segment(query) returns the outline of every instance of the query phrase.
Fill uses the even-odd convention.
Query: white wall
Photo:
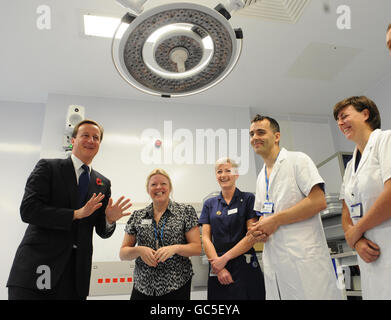
[[[164,102],[148,103],[139,101],[58,95],[50,95],[47,105],[42,138],[42,157],[59,157],[64,156],[61,146],[66,112],[69,104],[78,104],[86,107],[86,118],[91,118],[103,124],[105,131],[100,151],[93,163],[93,167],[111,179],[113,196],[117,197],[123,194],[127,194],[136,202],[149,201],[145,189],[145,180],[150,171],[158,166],[167,170],[173,180],[174,190],[174,199],[178,201],[185,201],[198,202],[210,192],[215,191],[218,187],[214,177],[214,162],[218,157],[217,152],[211,164],[205,164],[206,160],[200,164],[177,164],[174,159],[168,161],[162,156],[160,163],[152,164],[146,164],[141,155],[147,148],[141,138],[143,130],[150,128],[161,133],[162,147],[154,150],[164,153],[164,148],[170,141],[164,139],[164,121],[171,122],[173,135],[178,129],[185,128],[194,138],[185,140],[194,142],[192,162],[196,162],[197,150],[195,140],[197,129],[213,129],[215,133],[220,127],[228,137],[229,129],[237,130],[237,139],[240,140],[240,129],[248,130],[249,112],[248,108],[221,107],[211,106],[191,106],[174,102]],[[238,181],[239,188],[248,189],[253,188],[255,167],[253,158],[249,156],[248,139],[248,131],[245,136],[247,142],[244,146],[243,152],[237,152],[248,158],[248,171]],[[184,143],[174,141],[174,151]],[[239,144],[238,151],[242,150]]]
[[[391,130],[391,72],[388,77],[385,78],[380,82],[376,85],[365,92],[364,95],[373,100],[376,104],[380,112],[382,125],[381,126],[383,130]],[[391,57],[390,59],[390,69],[391,67]]]
[[[0,127],[0,175],[1,179],[0,188],[0,223],[2,230],[0,233],[0,254],[1,258],[0,271],[0,299],[7,299],[8,295],[7,287],[5,287],[16,249],[22,238],[27,225],[21,221],[19,213],[19,208],[21,200],[23,196],[26,180],[39,158],[40,152],[40,145],[44,115],[44,105],[40,104],[0,101],[0,108],[2,123]]]

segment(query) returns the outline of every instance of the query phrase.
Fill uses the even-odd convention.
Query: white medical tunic
[[[371,134],[367,143],[356,171],[355,170],[355,165],[357,153],[357,148],[354,149],[353,157],[347,165],[345,172],[341,189],[340,199],[344,200],[348,208],[354,225],[361,219],[351,207],[357,204],[362,204],[362,213],[364,216],[377,199],[384,188],[384,182],[391,178],[391,130],[383,131],[376,129]],[[377,244],[380,248],[380,255],[378,259],[371,263],[366,263],[358,255],[358,261],[360,269],[362,294],[363,299],[391,299],[391,218],[381,224],[365,232],[364,237]]]
[[[308,219],[299,222],[281,226],[272,234],[264,245],[263,260],[266,294],[266,299],[290,299],[342,299],[341,291],[337,287],[337,280],[330,256],[319,213]],[[324,183],[313,162],[306,154],[299,152],[291,152],[282,148],[272,170],[269,180],[269,202],[274,202],[274,212],[278,212],[293,206],[309,195],[310,191],[315,185]],[[265,164],[257,179],[256,197],[254,207],[255,211],[261,211],[266,198]]]

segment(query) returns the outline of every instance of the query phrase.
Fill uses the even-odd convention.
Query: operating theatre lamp
[[[229,22],[232,12],[245,6],[242,0],[222,0],[220,4],[213,8],[190,2],[173,3],[161,5],[145,10],[143,6],[147,0],[116,0],[128,10],[117,29],[113,37],[111,51],[115,67],[123,79],[129,84],[145,93],[165,97],[178,97],[192,95],[208,89],[222,81],[232,70],[238,61],[242,50],[243,34],[241,28],[233,29]],[[128,25],[120,40],[116,40],[117,32],[123,24]]]

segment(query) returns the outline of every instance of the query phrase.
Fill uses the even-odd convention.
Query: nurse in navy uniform
[[[210,262],[210,271],[208,281],[208,300],[265,300],[265,292],[263,275],[253,247],[255,241],[250,241],[246,234],[250,226],[258,220],[256,214],[253,210],[255,196],[251,193],[240,191],[236,186],[236,180],[238,179],[237,164],[229,158],[224,158],[217,161],[215,167],[216,178],[221,188],[221,194],[205,201],[199,221],[202,226],[202,239],[204,250]]]

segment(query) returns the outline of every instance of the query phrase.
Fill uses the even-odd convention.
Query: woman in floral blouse
[[[134,211],[130,217],[126,226],[124,239],[120,251],[120,260],[129,260],[136,259],[134,274],[134,286],[130,300],[147,299],[190,300],[191,281],[193,272],[190,256],[200,255],[201,251],[200,233],[198,226],[198,219],[194,208],[190,205],[181,204],[170,200],[169,196],[172,190],[171,179],[163,169],[154,169],[148,177],[146,185],[148,193],[152,199],[152,203],[144,209]]]

